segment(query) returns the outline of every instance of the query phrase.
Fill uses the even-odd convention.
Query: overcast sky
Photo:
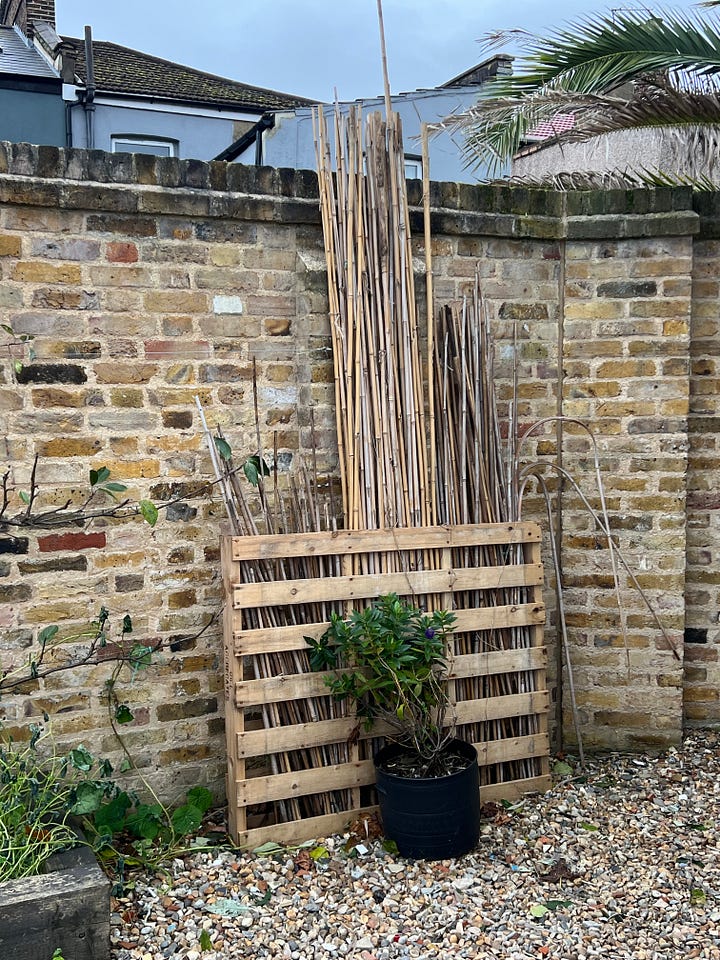
[[[88,21],[95,39],[107,40],[246,83],[322,100],[333,100],[335,87],[341,100],[380,94],[382,87],[376,0],[149,0],[126,0],[89,3],[85,0],[55,0],[59,33],[80,37]],[[395,92],[435,86],[464,71],[487,55],[477,41],[491,30],[520,27],[539,32],[586,13],[609,9],[608,5],[587,0],[560,0],[556,4],[537,0],[383,0],[391,89]],[[618,0],[610,6],[641,8],[642,3],[623,4]],[[674,7],[690,8],[690,0],[680,0]]]

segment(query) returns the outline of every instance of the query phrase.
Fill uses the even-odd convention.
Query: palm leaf
[[[490,35],[493,43],[502,42],[510,36],[520,38],[526,54],[514,76],[495,79],[482,87],[478,103],[462,116],[449,118],[442,127],[463,130],[466,136],[465,155],[468,166],[487,165],[492,173],[497,173],[519,148],[529,133],[542,119],[550,119],[554,112],[573,112],[579,120],[588,109],[594,123],[598,118],[598,104],[583,105],[578,98],[600,96],[628,82],[652,74],[682,71],[692,85],[720,75],[720,22],[712,16],[695,13],[661,12],[653,17],[642,11],[629,11],[606,16],[584,18],[544,37],[533,37],[522,31]]]

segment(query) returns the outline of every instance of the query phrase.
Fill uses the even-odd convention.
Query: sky
[[[88,23],[96,40],[107,40],[241,82],[319,100],[348,99],[376,96],[383,90],[376,0],[201,0],[132,0],[93,2],[86,0],[56,0],[58,33],[79,37]],[[491,31],[520,27],[539,33],[585,14],[616,8],[642,8],[644,4],[615,2],[610,5],[583,0],[559,0],[555,4],[534,0],[383,0],[390,84],[393,93],[438,85],[457,75],[489,55],[478,41]],[[672,6],[686,9],[694,5],[688,0],[680,0]]]

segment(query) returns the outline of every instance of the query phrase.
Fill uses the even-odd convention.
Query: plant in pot
[[[338,671],[326,681],[335,699],[349,701],[355,704],[356,714],[368,730],[379,722],[388,742],[374,757],[378,797],[386,836],[396,842],[400,855],[420,859],[444,859],[463,855],[475,847],[479,838],[480,810],[477,752],[472,745],[455,737],[448,687],[447,641],[456,618],[452,612],[440,611],[427,614],[393,593],[379,598],[363,610],[355,610],[347,620],[333,613],[329,627],[320,639],[307,638],[312,669]]]

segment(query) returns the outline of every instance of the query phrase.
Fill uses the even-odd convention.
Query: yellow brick
[[[689,323],[685,320],[675,319],[677,320],[668,320],[663,323],[663,336],[679,336],[686,335],[689,331]]]
[[[112,554],[105,553],[92,555],[93,567],[97,569],[104,569],[122,567],[143,567],[147,560],[147,554],[144,550],[139,552]]]
[[[11,274],[13,280],[37,283],[81,284],[81,269],[79,265],[60,264],[62,265],[44,263],[36,261],[20,261],[14,267]]]
[[[155,313],[203,313],[208,311],[208,297],[205,293],[181,291],[153,291],[144,295],[144,304],[147,311]]]
[[[17,236],[5,235],[0,235],[0,256],[4,256],[17,257],[21,256],[21,238]]]

